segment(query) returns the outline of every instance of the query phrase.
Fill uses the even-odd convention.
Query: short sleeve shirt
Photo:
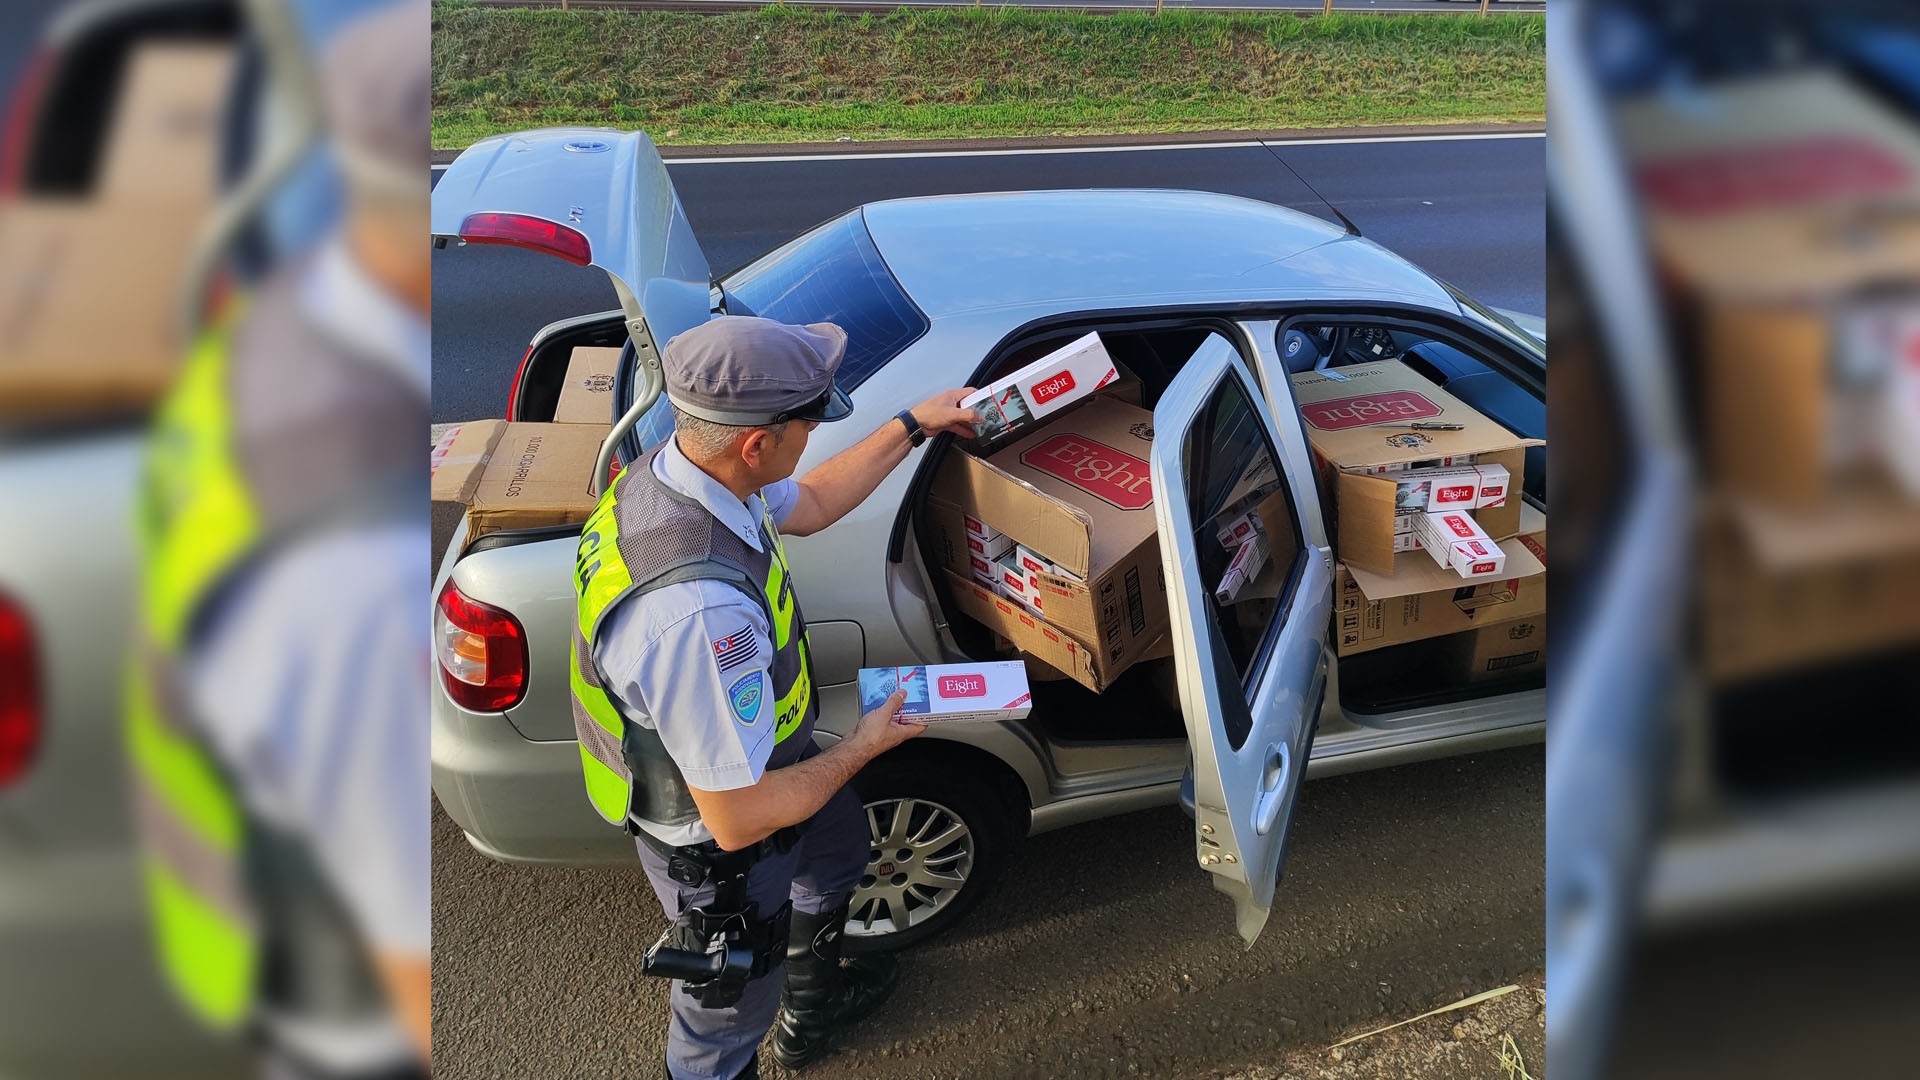
[[[775,743],[770,695],[735,692],[768,681],[774,650],[764,612],[753,599],[725,583],[704,580],[671,584],[615,606],[607,616],[595,647],[595,658],[609,692],[630,720],[655,729],[691,787],[714,791],[749,787],[761,779]],[[653,473],[671,489],[696,501],[756,551],[765,550],[759,527],[763,507],[778,528],[798,501],[798,484],[789,478],[762,489],[744,502],[697,466],[669,439],[652,461]],[[645,823],[650,833],[670,844],[693,844],[712,838],[704,824],[697,821],[674,829]]]

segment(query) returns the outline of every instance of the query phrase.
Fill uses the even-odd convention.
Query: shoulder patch
[[[710,641],[717,667],[722,673],[757,657],[760,651],[758,640],[748,625],[742,624],[739,628],[727,635]]]
[[[728,689],[727,694],[731,708],[737,720],[745,726],[751,726],[758,720],[764,695],[764,671],[755,670],[734,682]]]

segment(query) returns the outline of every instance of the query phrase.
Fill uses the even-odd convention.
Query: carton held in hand
[[[1045,417],[1115,381],[1119,373],[1096,333],[1090,333],[961,400],[961,407],[977,409],[985,417],[977,437],[989,442],[1038,418]]]
[[[1017,661],[993,661],[963,664],[910,666],[860,669],[858,678],[863,714],[881,707],[897,688],[907,692],[899,716],[918,722],[965,720],[1012,720],[1027,717],[1032,707],[1024,663]]]

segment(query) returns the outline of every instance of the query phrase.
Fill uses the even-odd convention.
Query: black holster
[[[711,882],[716,894],[707,905],[686,908],[643,958],[643,975],[682,979],[684,992],[707,1008],[724,1008],[739,1002],[749,981],[765,976],[784,963],[792,904],[789,900],[765,917],[749,899],[749,873],[761,857],[790,850],[798,832],[789,827],[753,847],[735,852],[722,851],[713,842],[673,848],[643,833],[642,842],[667,859],[670,878],[692,889]]]

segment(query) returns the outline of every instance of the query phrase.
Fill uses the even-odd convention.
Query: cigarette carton
[[[1026,546],[1016,544],[1014,564],[1020,570],[1025,573],[1044,574],[1055,573],[1056,569],[1053,563]]]
[[[1430,470],[1397,474],[1396,513],[1412,510],[1435,512],[1454,509],[1473,509],[1502,506],[1506,501],[1509,479],[1508,469],[1498,463],[1454,469]]]
[[[1236,551],[1216,589],[1215,595],[1218,602],[1228,604],[1236,602],[1249,582],[1258,576],[1267,561],[1267,549],[1263,533],[1255,532],[1247,537]]]
[[[1419,537],[1411,532],[1396,534],[1394,538],[1394,549],[1396,553],[1420,549]]]
[[[1010,536],[995,532],[991,538],[983,538],[970,532],[966,536],[967,549],[973,557],[984,559],[990,562],[999,560],[1012,550],[1015,542]]]
[[[1257,512],[1250,506],[1224,520],[1217,530],[1217,536],[1222,546],[1230,550],[1238,547],[1261,529]]]
[[[1421,545],[1439,566],[1452,569],[1462,578],[1470,579],[1499,577],[1505,569],[1506,554],[1464,510],[1418,515],[1415,529]]]
[[[1020,550],[1017,546],[995,563],[996,575],[995,586],[1006,594],[1017,600],[1030,610],[1040,612],[1043,606],[1036,574],[1046,572],[1027,569],[1021,562]]]
[[[858,679],[863,714],[881,707],[897,688],[907,692],[899,716],[923,723],[964,720],[1012,720],[1027,717],[1032,705],[1024,664],[1017,660],[961,664],[860,669]]]
[[[977,437],[989,442],[1077,401],[1118,379],[1118,371],[1096,332],[1088,334],[963,399],[960,406],[979,410],[984,418]]]

